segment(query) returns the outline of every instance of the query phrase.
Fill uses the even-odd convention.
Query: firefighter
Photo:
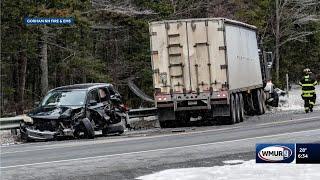
[[[307,113],[310,111],[311,113],[313,110],[313,106],[314,106],[316,101],[316,97],[315,86],[317,85],[317,81],[313,78],[311,76],[312,71],[308,68],[307,68],[303,70],[304,75],[303,79],[300,80],[299,84],[302,88],[302,95],[301,95],[304,101],[304,106],[306,114]]]

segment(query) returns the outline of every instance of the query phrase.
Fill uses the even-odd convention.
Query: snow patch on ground
[[[170,169],[159,172],[149,175],[141,176],[136,179],[143,180],[226,180],[230,179],[245,180],[255,180],[259,179],[268,180],[274,180],[278,179],[285,180],[316,180],[320,179],[320,164],[256,164],[254,159],[249,161],[245,161],[241,164],[235,165],[231,165],[208,167],[191,168],[177,169]]]
[[[246,162],[243,160],[226,160],[228,161],[223,161],[224,164],[238,164]]]
[[[304,111],[304,102],[301,97],[301,95],[302,91],[300,86],[295,85],[292,88],[289,92],[289,98],[287,95],[279,97],[279,106],[277,109],[277,110],[284,111]],[[320,110],[320,85],[316,86],[316,92],[317,96],[316,105],[314,108],[314,110]]]

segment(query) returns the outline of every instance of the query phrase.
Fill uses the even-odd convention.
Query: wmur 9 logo
[[[295,157],[295,145],[293,144],[257,144],[256,147],[256,163],[290,163],[294,161]]]

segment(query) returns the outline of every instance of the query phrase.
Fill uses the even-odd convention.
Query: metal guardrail
[[[17,116],[15,117],[10,117],[4,118],[0,118],[0,130],[5,130],[16,129],[20,128],[20,122],[23,121],[24,116]]]
[[[141,117],[156,116],[157,114],[157,108],[144,108],[142,109],[133,109],[129,110],[129,118],[137,118]]]
[[[150,102],[154,103],[154,99],[151,99],[153,98],[147,95],[140,89],[135,85],[133,81],[135,79],[133,78],[129,78],[128,81],[128,86],[132,92],[142,99],[148,102]]]

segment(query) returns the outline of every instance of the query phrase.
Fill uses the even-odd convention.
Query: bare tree
[[[319,12],[320,4],[320,0],[276,0],[276,14],[274,26],[273,31],[276,41],[275,52],[276,76],[276,80],[279,81],[280,57],[280,47],[289,42],[294,41],[306,42],[306,36],[316,33],[318,31],[311,31],[306,28],[302,28],[307,24],[320,20]]]
[[[182,17],[180,16],[186,17],[187,15],[187,17],[192,15],[194,11],[200,10],[207,7],[208,5],[208,1],[206,0],[181,0],[183,1],[176,0],[172,0],[170,1],[173,8],[173,12],[172,16],[175,17]]]
[[[18,114],[23,114],[24,106],[24,99],[25,89],[26,77],[27,63],[27,59],[26,52],[25,51],[21,51],[18,53],[18,57],[14,57],[18,59],[17,60],[15,64],[14,75],[15,96],[14,96],[16,112]]]
[[[171,16],[172,18],[201,17],[219,17],[234,18],[234,12],[237,10],[234,7],[235,4],[234,1],[218,0],[170,0],[171,5],[173,8],[173,12]]]
[[[83,14],[92,13],[100,11],[105,11],[113,13],[122,14],[129,16],[142,15],[147,15],[156,14],[150,10],[142,10],[134,6],[132,0],[124,0],[120,1],[108,0],[92,0],[92,10],[85,12],[81,13]]]
[[[41,29],[42,34],[41,38],[40,53],[40,60],[41,78],[41,96],[43,96],[47,93],[48,87],[48,51],[47,53],[48,45],[48,37],[47,39],[48,34],[48,30],[47,26],[43,26]]]

